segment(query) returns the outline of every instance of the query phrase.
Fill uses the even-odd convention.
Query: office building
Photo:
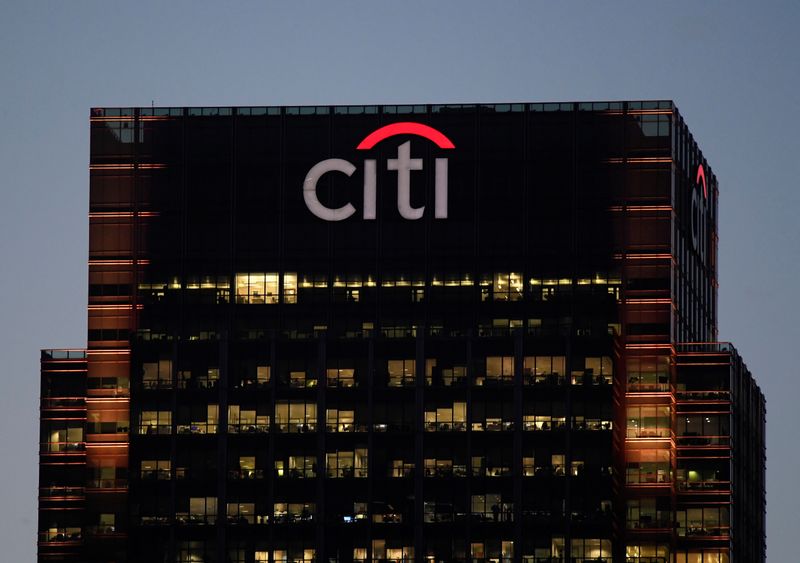
[[[39,560],[150,563],[359,562],[374,561],[718,563],[765,561],[765,401],[734,347],[717,341],[717,180],[674,104],[668,101],[542,104],[94,109],[91,114],[89,296],[86,350],[43,350]]]

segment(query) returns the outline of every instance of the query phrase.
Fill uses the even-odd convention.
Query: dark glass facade
[[[163,562],[356,562],[377,561],[722,563],[764,560],[764,399],[733,348],[716,340],[716,179],[671,101],[475,105],[93,109],[91,116],[89,304],[88,346],[79,360],[43,351],[40,560]],[[66,385],[52,383],[62,363],[77,366]]]

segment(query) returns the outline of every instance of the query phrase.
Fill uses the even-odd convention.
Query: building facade
[[[717,339],[717,181],[671,101],[541,104],[92,109],[91,117],[89,296],[87,350],[44,350],[42,360],[39,561],[152,562],[355,562],[378,561],[714,563],[765,561],[765,399],[733,347]]]

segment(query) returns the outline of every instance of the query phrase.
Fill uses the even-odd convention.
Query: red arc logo
[[[696,179],[696,183],[702,183],[704,198],[707,199],[708,197],[707,184],[704,169],[702,164],[698,166]]]
[[[398,122],[381,127],[368,135],[357,146],[357,150],[368,150],[373,148],[377,144],[387,138],[398,135],[416,135],[427,139],[433,142],[441,149],[454,149],[455,146],[451,140],[439,131],[429,126],[423,124],[412,122]]]

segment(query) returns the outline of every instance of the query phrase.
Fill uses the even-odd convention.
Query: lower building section
[[[718,563],[761,561],[764,550],[764,399],[734,349],[725,343],[626,347],[615,337],[534,336],[516,330],[504,336],[449,339],[420,334],[396,340],[374,336],[355,341],[266,339],[251,341],[156,342],[134,347],[130,410],[108,416],[129,421],[130,455],[122,469],[110,435],[94,446],[99,422],[87,422],[86,353],[73,351],[43,352],[42,445],[39,560],[170,562],[347,562],[388,561]]]

